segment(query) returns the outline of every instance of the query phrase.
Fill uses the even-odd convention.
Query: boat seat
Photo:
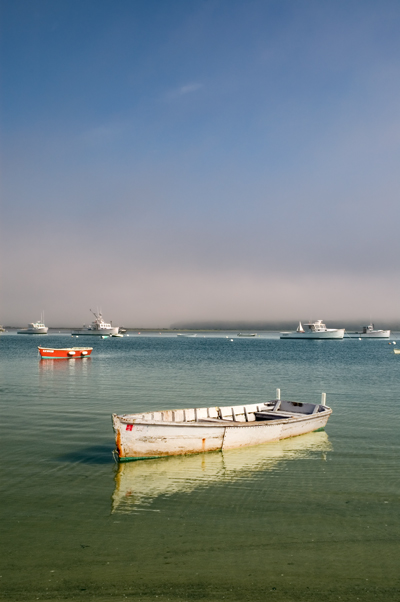
[[[248,422],[241,421],[237,421],[222,419],[218,419],[209,418],[205,419],[200,419],[196,422],[205,424],[210,423],[215,424],[219,424],[222,426],[226,425],[245,428],[252,424],[256,424],[256,420],[252,421],[252,420]]]
[[[196,421],[199,423],[213,423],[226,424],[224,423],[233,424],[241,424],[237,421],[227,419],[215,418],[207,417],[209,418],[200,418]],[[247,423],[242,423],[245,424]]]

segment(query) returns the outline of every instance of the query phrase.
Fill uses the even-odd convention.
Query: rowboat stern
[[[192,423],[186,424],[169,421],[159,421],[148,419],[140,415],[131,416],[112,414],[112,420],[118,457],[121,462],[143,459],[151,459],[165,456],[190,454],[221,450],[223,443],[225,428],[221,425],[207,425],[199,423]]]

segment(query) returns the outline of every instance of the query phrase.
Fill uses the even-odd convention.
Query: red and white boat
[[[58,348],[47,348],[38,346],[38,349],[42,360],[43,359],[82,359],[90,356],[92,352],[93,348],[91,347],[80,347]]]

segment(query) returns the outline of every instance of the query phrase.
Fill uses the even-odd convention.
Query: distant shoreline
[[[192,333],[223,332],[230,331],[259,333],[264,332],[273,332],[290,331],[295,330],[297,324],[290,323],[290,325],[286,324],[280,325],[259,327],[255,326],[235,326],[207,327],[185,327],[181,328],[177,327],[166,328],[148,327],[122,327],[128,333],[134,332],[143,333]],[[49,332],[57,332],[67,333],[78,329],[82,327],[49,326]],[[365,323],[359,322],[345,325],[341,322],[339,327],[345,327],[347,332],[359,331]],[[393,332],[400,332],[400,324],[389,324],[380,322],[376,324],[376,328],[389,329]],[[4,325],[3,328],[7,331],[13,331],[25,329],[27,325],[21,326],[14,326]],[[339,322],[335,322],[333,327],[338,327]]]

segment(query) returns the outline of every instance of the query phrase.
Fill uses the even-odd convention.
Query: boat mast
[[[94,312],[92,312],[94,311],[90,309],[90,311],[94,316],[96,319],[97,320],[99,319],[98,315]]]

